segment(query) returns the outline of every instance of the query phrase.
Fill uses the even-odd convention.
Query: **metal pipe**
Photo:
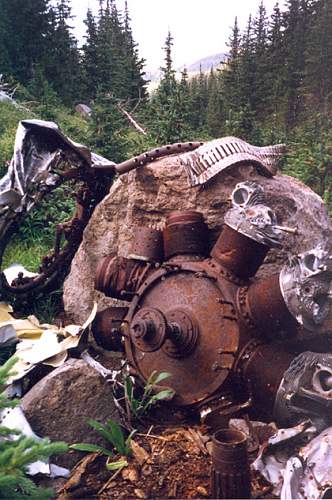
[[[269,247],[255,241],[236,231],[229,226],[225,225],[218,239],[211,252],[211,257],[214,259],[231,273],[240,278],[246,280],[255,275],[269,250]]]
[[[219,499],[250,499],[251,488],[250,473],[247,448],[247,436],[242,432],[237,430],[227,429],[220,429],[213,435],[212,444],[212,459],[211,482],[211,488],[212,498]]]
[[[279,274],[275,274],[268,278],[252,284],[248,287],[243,287],[238,290],[237,295],[237,307],[240,314],[247,326],[254,330],[256,335],[261,336],[266,340],[274,339],[277,334],[280,339],[288,338],[296,334],[298,324],[288,309],[282,295],[279,280]]]

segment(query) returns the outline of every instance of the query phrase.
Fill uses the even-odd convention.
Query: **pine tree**
[[[123,117],[118,110],[116,106],[116,101],[114,97],[99,90],[94,104],[93,111],[89,125],[87,141],[91,147],[98,153],[116,163],[123,161],[125,159],[127,149],[126,124]]]
[[[234,133],[238,129],[236,124],[241,110],[242,99],[241,90],[241,37],[237,17],[236,17],[230,38],[228,43],[229,51],[229,56],[226,64],[221,73],[221,78],[222,90],[224,98],[226,115],[228,124],[229,132]]]
[[[206,121],[207,131],[212,137],[219,137],[222,135],[223,125],[223,102],[220,85],[219,79],[212,67],[210,73],[208,80],[208,96],[207,117]]]
[[[49,498],[53,492],[37,487],[34,483],[26,474],[26,469],[28,465],[38,460],[48,459],[51,455],[65,452],[68,448],[65,443],[51,443],[47,438],[37,442],[34,438],[24,436],[20,431],[16,431],[0,425],[0,498],[20,499],[26,496],[37,498]],[[11,373],[15,371],[16,358],[12,358],[0,367],[0,410],[16,407],[18,401],[9,401],[3,392],[6,386],[6,382]]]
[[[309,36],[309,42],[307,45],[305,56],[306,63],[305,70],[305,78],[303,88],[306,98],[308,106],[325,114],[329,113],[332,102],[332,36],[331,32],[332,20],[332,3],[328,0],[318,0],[315,4],[311,20],[311,24]]]
[[[252,135],[255,125],[255,106],[257,99],[255,94],[256,74],[255,47],[252,18],[250,14],[248,21],[246,30],[241,43],[241,56],[240,79],[240,98],[241,108],[238,119],[239,120],[238,127],[238,132],[249,140],[253,139]]]
[[[254,81],[252,91],[252,100],[251,98],[252,107],[255,111],[255,115],[258,120],[262,119],[266,113],[267,102],[270,96],[270,88],[269,88],[267,75],[268,71],[268,37],[267,32],[268,28],[266,10],[263,1],[261,1],[257,15],[253,22],[253,39],[254,61],[254,68],[255,72],[254,77]]]
[[[289,130],[296,125],[303,107],[303,96],[301,92],[301,88],[305,71],[305,55],[309,30],[309,23],[311,4],[311,0],[287,0],[287,10],[284,15],[283,23],[284,31],[284,48],[285,52],[284,69],[285,76],[284,81],[286,90],[285,103],[286,107],[285,114],[286,127]]]
[[[41,64],[37,64],[34,68],[34,72],[33,77],[30,82],[28,86],[28,90],[31,94],[34,100],[37,100],[39,104],[37,110],[41,117],[46,120],[55,120],[54,108],[59,105],[59,100],[58,96],[51,85],[46,78],[44,72],[43,68]]]
[[[181,73],[181,80],[177,87],[177,104],[176,102],[177,110],[177,121],[178,121],[181,139],[183,141],[189,140],[193,137],[193,132],[190,121],[191,115],[191,105],[192,105],[190,92],[188,80],[188,73],[185,67]]]
[[[125,70],[122,63],[123,61],[122,53],[123,49],[123,38],[121,25],[116,7],[114,3],[109,1],[105,2],[101,0],[100,7],[97,34],[97,54],[96,77],[98,81],[98,89],[106,93],[110,93],[119,98],[123,98],[125,93],[123,89]]]
[[[283,31],[282,13],[277,2],[273,10],[269,24],[268,31],[268,41],[269,41],[267,57],[267,63],[266,80],[270,91],[270,95],[267,103],[268,107],[267,110],[271,113],[274,120],[275,121],[280,113],[282,106],[282,98],[285,92],[284,75],[284,69],[285,53],[283,41]]]
[[[167,36],[164,49],[165,53],[165,65],[161,67],[162,77],[158,88],[151,99],[150,106],[150,123],[149,128],[156,141],[163,144],[174,142],[181,140],[183,131],[183,123],[179,114],[177,106],[178,93],[177,84],[175,77],[175,71],[173,68],[172,53],[173,39],[170,31]]]
[[[49,43],[54,48],[50,53],[48,58],[45,62],[45,73],[47,80],[52,82],[53,88],[62,99],[64,103],[70,105],[81,98],[81,84],[82,80],[79,54],[76,40],[72,34],[69,23],[72,18],[71,11],[70,0],[58,0],[55,8],[50,10],[51,19]]]
[[[22,84],[27,84],[32,77],[34,64],[39,63],[45,55],[47,50],[47,46],[46,42],[48,33],[49,13],[48,8],[49,0],[0,0],[0,41],[1,45],[0,66],[0,74],[3,73],[7,76],[11,76]]]
[[[146,82],[144,79],[144,71],[145,59],[139,57],[137,45],[134,40],[130,24],[130,20],[127,1],[125,4],[124,33],[125,57],[127,61],[127,79],[129,83],[128,88],[128,94],[130,98],[135,100],[140,99],[147,99]]]
[[[95,98],[100,80],[98,70],[101,64],[98,49],[98,39],[97,24],[91,10],[89,8],[84,22],[87,29],[86,38],[85,36],[86,41],[82,49],[83,54],[82,67],[84,78],[84,92],[85,98],[89,100]]]
[[[201,66],[200,68],[199,75],[194,77],[190,79],[189,83],[189,87],[191,99],[191,104],[190,121],[191,127],[200,137],[206,133],[206,112],[208,104],[208,79],[207,75],[203,72]]]

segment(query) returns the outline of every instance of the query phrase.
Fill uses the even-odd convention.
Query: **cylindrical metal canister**
[[[279,274],[275,274],[267,278],[254,283],[247,287],[238,288],[237,297],[237,307],[243,320],[255,334],[267,340],[291,338],[292,336],[296,335],[298,326],[296,321],[288,310],[281,292],[279,281]]]
[[[135,226],[133,229],[133,238],[130,252],[128,257],[131,259],[141,260],[151,262],[162,262],[163,258],[163,236],[162,231],[142,226]]]
[[[109,256],[103,258],[98,264],[95,276],[95,288],[99,291],[103,292],[107,296],[123,300],[131,300],[132,296],[145,278],[151,269],[152,264],[142,261],[140,261],[119,256],[114,257]]]
[[[211,494],[212,498],[221,499],[249,499],[251,487],[250,471],[247,448],[247,437],[243,432],[231,429],[220,429],[213,435],[212,446]]]
[[[254,419],[265,419],[269,421],[273,412],[276,396],[285,372],[288,368],[295,355],[284,350],[279,343],[263,344],[257,345],[251,349],[249,343],[240,354],[234,369],[241,375],[242,379],[248,383],[253,397],[253,406],[250,412],[250,417]]]
[[[268,246],[261,244],[226,225],[225,225],[220,235],[211,252],[211,257],[214,259],[226,269],[235,276],[244,280],[248,279],[255,275],[258,269],[264,260],[266,255],[269,250]]]
[[[107,350],[118,351],[122,351],[123,349],[121,327],[123,321],[129,309],[125,307],[110,307],[100,312],[98,312],[92,324],[92,332],[97,344]]]
[[[208,238],[208,227],[204,221],[203,215],[199,212],[188,210],[173,212],[168,216],[163,234],[164,242],[164,250],[165,258],[168,259],[176,255],[187,254],[206,256],[207,254]]]

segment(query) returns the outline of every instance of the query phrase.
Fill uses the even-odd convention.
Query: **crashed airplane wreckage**
[[[221,415],[244,410],[260,418],[275,418],[278,423],[294,425],[304,414],[326,416],[330,413],[330,395],[332,388],[332,358],[325,354],[302,353],[298,356],[286,349],[291,340],[311,338],[328,317],[331,300],[332,258],[324,248],[317,248],[292,258],[280,273],[258,281],[252,280],[270,248],[281,245],[282,235],[295,229],[278,225],[273,211],[267,206],[262,188],[253,182],[242,182],[235,187],[232,197],[233,207],[226,213],[224,230],[210,252],[208,247],[209,231],[200,213],[192,211],[174,212],[168,217],[163,232],[147,228],[136,228],[132,251],[128,258],[113,256],[102,258],[96,273],[96,288],[111,297],[131,301],[127,308],[112,307],[98,314],[93,327],[96,341],[106,348],[113,349],[123,341],[132,374],[146,381],[154,370],[168,372],[173,375],[168,384],[175,392],[173,403],[178,406],[198,409],[204,417],[210,414]]]
[[[174,391],[173,405],[199,412],[204,418],[245,411],[260,418],[275,418],[279,425],[293,425],[305,415],[328,417],[332,384],[332,362],[329,354],[301,352],[295,347],[297,341],[305,342],[321,332],[330,312],[332,271],[332,261],[329,249],[322,246],[292,257],[279,274],[258,281],[255,276],[270,248],[282,246],[283,238],[296,229],[279,225],[273,210],[269,207],[262,186],[252,182],[241,182],[235,186],[232,196],[232,208],[226,213],[223,229],[217,242],[210,248],[209,230],[201,213],[192,211],[170,213],[163,231],[137,226],[131,252],[128,257],[108,256],[101,261],[96,272],[96,288],[105,294],[128,302],[128,307],[113,307],[98,313],[92,328],[97,342],[107,349],[124,348],[131,372],[144,382],[154,370],[171,372],[172,376],[168,384]],[[216,140],[206,144],[188,143],[164,146],[117,165],[66,138],[54,123],[33,120],[20,122],[15,143],[15,153],[6,175],[0,182],[0,255],[26,213],[48,193],[64,182],[74,179],[79,185],[76,210],[73,219],[58,227],[53,253],[43,259],[39,275],[28,277],[21,273],[8,283],[4,272],[2,276],[2,294],[27,297],[48,290],[63,278],[81,241],[83,232],[95,207],[107,193],[114,177],[141,167],[162,156],[188,152],[180,157],[191,186],[204,184],[221,171],[239,163],[253,163],[263,176],[272,177],[276,172],[276,163],[284,151],[282,146],[257,148],[233,137]]]

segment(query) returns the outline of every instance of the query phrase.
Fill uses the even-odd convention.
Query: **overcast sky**
[[[227,51],[226,43],[230,35],[231,28],[237,15],[241,27],[245,27],[250,13],[255,15],[261,0],[127,0],[132,23],[134,38],[139,47],[140,55],[146,59],[146,71],[159,69],[165,56],[162,49],[169,29],[174,39],[173,54],[174,65],[176,68],[184,64],[188,65],[206,56]],[[98,7],[98,0],[72,0],[73,14],[77,16],[74,22],[77,26],[77,37],[83,37],[84,27],[82,21],[85,17],[88,6],[97,13]],[[270,14],[277,0],[264,0],[268,14]],[[117,0],[118,10],[123,10],[125,0]],[[283,0],[278,3],[283,4]]]

